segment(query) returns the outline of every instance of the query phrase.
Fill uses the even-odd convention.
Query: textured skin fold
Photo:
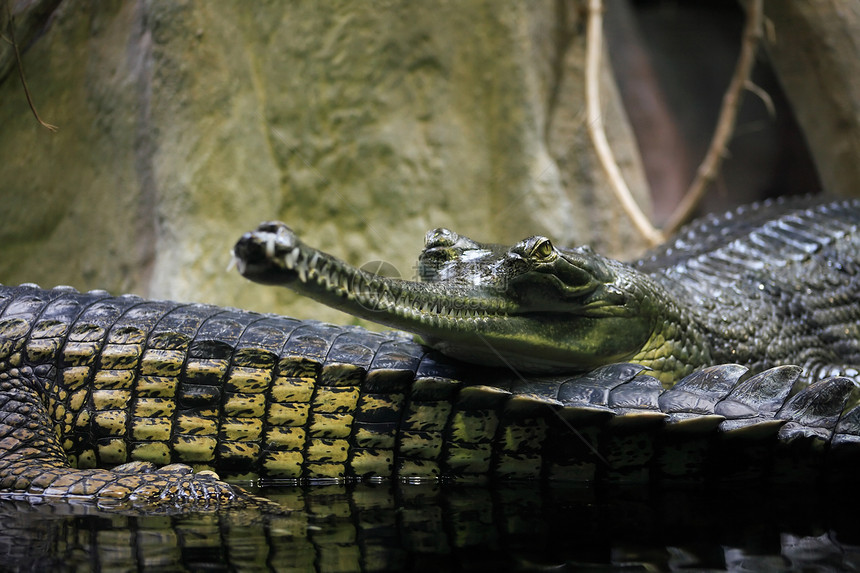
[[[522,378],[509,371],[459,364],[400,335],[206,306],[142,300],[136,297],[22,287],[0,287],[0,496],[32,499],[71,498],[132,511],[178,511],[269,504],[217,478],[284,483],[386,478],[416,480],[554,479],[593,482],[709,481],[739,475],[785,481],[839,477],[839,468],[856,461],[856,409],[843,412],[852,388],[844,377],[825,380],[789,398],[798,370],[774,369],[762,374],[754,388],[743,382],[744,367],[720,365],[692,375],[667,391],[639,365],[610,365],[584,375]],[[737,460],[763,447],[767,453],[752,472]],[[839,456],[829,456],[831,441],[840,445]]]

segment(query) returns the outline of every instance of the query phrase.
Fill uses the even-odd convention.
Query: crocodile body
[[[823,380],[790,397],[799,369],[785,366],[739,382],[745,367],[728,365],[701,370],[667,391],[639,365],[617,364],[584,375],[519,378],[509,372],[455,362],[394,332],[387,334],[203,305],[175,303],[61,288],[47,290],[25,285],[0,288],[0,497],[38,500],[75,499],[124,510],[165,511],[244,506],[267,506],[267,502],[215,477],[212,470],[229,480],[261,479],[263,483],[391,478],[408,480],[542,478],[587,481],[701,481],[736,478],[787,480],[838,479],[857,458],[860,412],[848,403],[852,384],[846,377]]]
[[[714,364],[741,363],[757,372],[776,365],[797,364],[803,367],[802,380],[807,383],[837,374],[857,378],[860,349],[860,200],[825,202],[804,198],[762,203],[696,222],[672,241],[640,261],[626,264],[603,257],[586,247],[563,249],[554,247],[548,237],[530,237],[510,247],[481,243],[442,228],[429,232],[418,265],[419,280],[413,281],[377,277],[309,246],[283,223],[266,223],[239,241],[234,250],[242,275],[261,283],[282,285],[357,316],[417,334],[431,346],[465,361],[506,366],[527,373],[587,371],[611,362],[628,361],[647,366],[667,387],[693,370]]]
[[[860,202],[812,206],[777,204],[701,224],[658,253],[631,266],[601,258],[588,250],[558,251],[545,238],[533,237],[510,249],[486,246],[442,230],[431,233],[420,265],[430,282],[391,281],[367,275],[301,244],[282,224],[268,224],[241,240],[234,252],[245,275],[262,282],[288,282],[372,316],[393,316],[436,326],[421,335],[443,351],[483,363],[493,353],[503,368],[453,360],[399,333],[378,334],[365,330],[207,306],[27,285],[0,288],[0,497],[35,500],[76,499],[118,509],[148,512],[254,506],[277,512],[278,507],[220,479],[282,483],[385,479],[473,481],[540,478],[594,482],[706,482],[739,479],[794,481],[853,479],[860,456],[860,411],[852,394],[858,356],[857,303]],[[553,370],[588,370],[565,374],[541,374],[549,360]],[[562,293],[561,311],[547,296]],[[547,328],[529,333],[542,320]]]

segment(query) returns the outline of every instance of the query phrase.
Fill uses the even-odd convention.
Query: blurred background
[[[342,322],[354,320],[279,289],[254,285],[226,269],[235,239],[264,220],[283,219],[309,242],[356,265],[383,259],[409,279],[426,230],[444,225],[481,241],[509,243],[534,234],[548,235],[561,245],[588,243],[602,253],[624,259],[640,255],[646,246],[612,197],[588,138],[584,101],[586,0],[322,3],[80,0],[0,0],[0,201],[0,281],[7,285],[29,282],[220,304]],[[766,30],[752,80],[768,97],[746,92],[726,161],[701,210],[712,211],[774,195],[821,192],[847,197],[860,191],[860,3],[827,0],[811,3],[765,1]],[[739,51],[746,4],[725,1],[609,0],[605,6],[605,56],[601,85],[603,116],[616,158],[639,204],[659,226],[679,201],[704,155]],[[19,47],[28,88],[39,117],[59,128],[53,133],[34,120],[17,67],[12,38]]]

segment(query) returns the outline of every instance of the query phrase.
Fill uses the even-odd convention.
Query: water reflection
[[[657,570],[842,570],[859,568],[857,506],[848,492],[805,489],[756,491],[746,489],[706,492],[618,489],[599,491],[589,488],[525,483],[496,486],[366,484],[269,489],[260,492],[296,510],[287,516],[263,515],[253,511],[173,516],[128,517],[78,505],[36,506],[20,502],[0,503],[0,568],[11,571],[480,571]]]

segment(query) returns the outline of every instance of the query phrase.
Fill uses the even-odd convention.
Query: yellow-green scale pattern
[[[180,463],[235,479],[339,480],[344,478],[400,475],[405,478],[484,477],[493,472],[533,477],[541,472],[540,447],[547,425],[541,420],[501,419],[509,393],[481,385],[464,385],[456,371],[439,373],[436,361],[426,360],[423,348],[401,337],[280,317],[224,310],[215,307],[143,300],[133,296],[112,298],[103,293],[88,295],[64,290],[42,291],[30,301],[32,314],[22,314],[22,300],[6,310],[3,341],[15,338],[25,344],[25,363],[41,365],[49,413],[71,466],[79,468],[103,468],[140,460],[160,465]]]
[[[451,361],[396,333],[374,333],[361,329],[196,305],[24,286],[0,289],[0,495],[79,496],[133,502],[146,509],[165,500],[179,504],[259,503],[258,499],[216,478],[208,469],[229,480],[300,481],[324,482],[355,478],[454,479],[474,482],[491,478],[544,478],[583,481],[646,481],[656,474],[662,479],[689,479],[748,458],[743,440],[782,439],[782,423],[774,419],[778,409],[786,422],[785,441],[816,440],[809,451],[821,451],[831,438],[818,426],[838,420],[853,385],[846,378],[826,380],[788,398],[795,377],[776,369],[761,383],[738,382],[745,368],[725,365],[698,373],[666,390],[639,365],[610,365],[582,375],[531,378]],[[843,414],[839,434],[849,445],[860,432],[860,409]],[[790,477],[795,454],[772,464]],[[717,414],[713,407],[732,393],[730,409]],[[814,468],[826,466],[808,455],[800,460]],[[733,411],[740,419],[718,431]],[[723,449],[721,434],[738,440]]]

